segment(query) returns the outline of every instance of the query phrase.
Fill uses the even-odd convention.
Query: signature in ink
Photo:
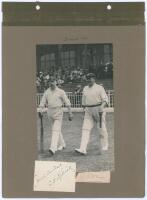
[[[36,174],[35,175],[37,184],[38,183],[39,183],[45,179],[47,178],[49,179],[48,182],[49,186],[51,186],[57,182],[60,181],[62,181],[62,178],[69,172],[75,172],[75,169],[72,168],[72,166],[65,166],[60,163],[58,165],[54,165],[52,168],[52,169],[47,170],[46,173],[45,173],[40,177],[38,178]],[[52,175],[51,177],[52,173],[54,173],[54,174],[53,178]]]
[[[64,41],[72,41],[85,40],[88,38],[84,37],[80,37],[76,36],[78,37],[66,37],[65,36]]]

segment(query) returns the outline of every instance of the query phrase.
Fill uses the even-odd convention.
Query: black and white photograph
[[[37,133],[38,161],[52,161],[75,162],[76,164],[77,172],[87,172],[110,171],[115,170],[114,145],[114,99],[113,76],[113,44],[109,43],[90,43],[86,44],[38,44],[36,47],[36,79]]]

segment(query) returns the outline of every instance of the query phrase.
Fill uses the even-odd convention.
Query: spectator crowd
[[[37,74],[36,78],[36,82],[37,92],[40,93],[44,92],[49,86],[49,81],[53,76],[54,78],[55,76],[58,87],[62,87],[63,84],[74,83],[79,83],[79,84],[87,81],[87,74],[89,74],[91,72],[95,73],[98,79],[99,78],[111,78],[113,72],[113,68],[112,64],[108,64],[110,65],[103,66],[99,68],[99,71],[89,71],[89,70],[78,67],[77,68],[71,67],[63,67],[65,68],[59,67],[58,70],[54,70],[54,68],[52,68],[49,72],[45,72],[39,71]]]

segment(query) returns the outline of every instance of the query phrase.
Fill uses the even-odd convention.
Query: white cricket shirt
[[[83,92],[82,101],[82,105],[95,105],[99,103],[101,103],[105,101],[108,105],[108,97],[103,87],[102,86],[95,83],[92,87],[86,86],[84,87]]]
[[[57,87],[56,86],[55,90],[51,90],[50,88],[46,90],[44,94],[40,103],[39,107],[43,107],[41,108],[45,107],[46,104],[47,106],[47,107],[51,108],[62,107],[63,104],[65,103],[66,106],[70,106],[71,104],[64,90],[61,89]]]

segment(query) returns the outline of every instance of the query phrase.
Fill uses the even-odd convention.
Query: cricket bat
[[[99,112],[99,118],[100,128],[102,128],[102,112]]]
[[[38,115],[40,119],[40,151],[43,152],[43,135],[44,131],[43,124],[43,115],[40,111],[38,114]]]

